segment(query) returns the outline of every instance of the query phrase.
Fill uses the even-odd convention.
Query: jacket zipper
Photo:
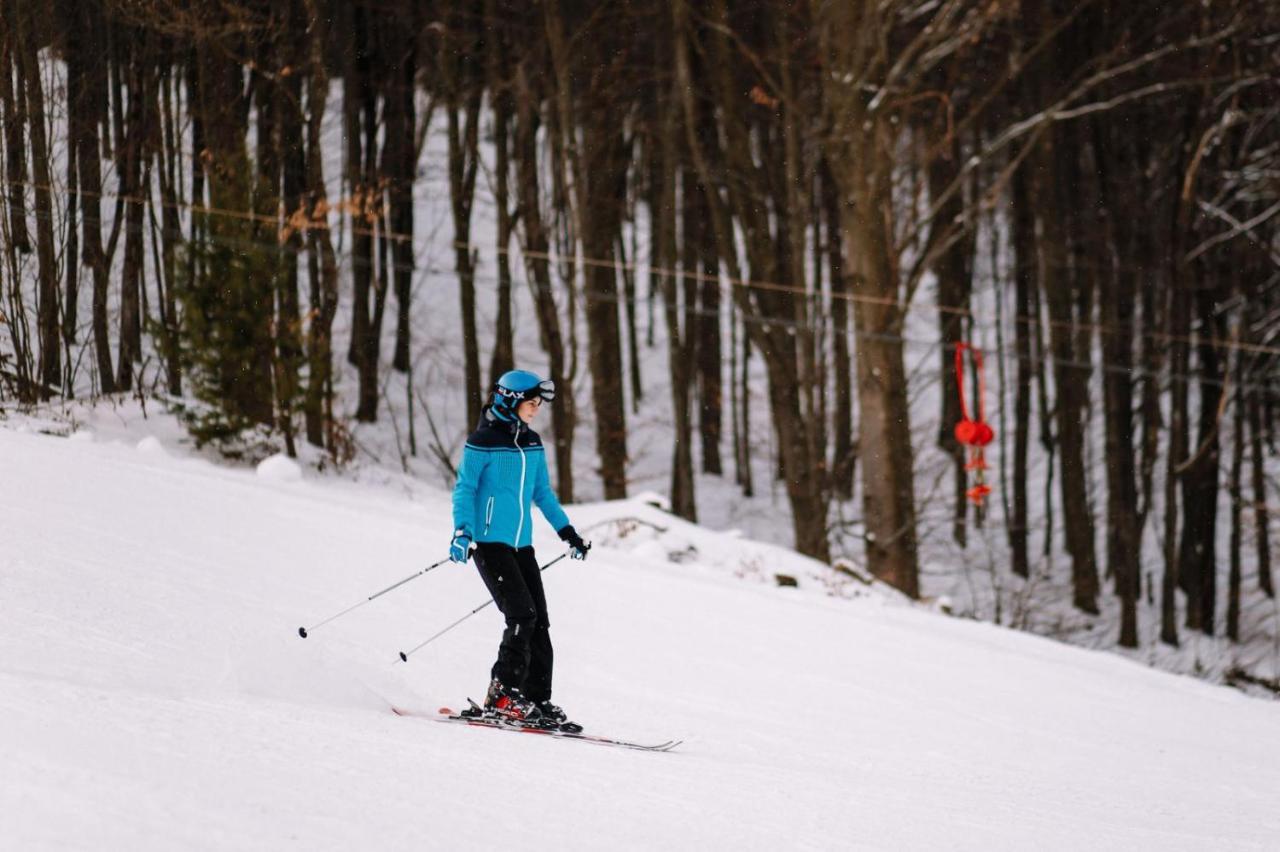
[[[524,450],[519,446],[519,438],[520,430],[518,425],[517,430],[515,435],[514,444],[521,456],[521,470],[520,485],[518,495],[519,521],[514,543],[515,547],[519,548],[519,540],[522,532],[525,512],[523,506],[523,493],[525,484],[526,472],[526,459]]]
[[[495,496],[490,496],[487,502],[485,534],[488,534],[491,524],[494,507]]]

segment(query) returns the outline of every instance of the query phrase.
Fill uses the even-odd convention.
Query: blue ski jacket
[[[550,486],[543,443],[538,434],[521,421],[510,422],[499,419],[487,409],[483,422],[469,437],[465,445],[452,498],[454,529],[464,531],[473,541],[503,543],[516,549],[532,544],[531,503],[535,503],[557,533],[571,523]]]

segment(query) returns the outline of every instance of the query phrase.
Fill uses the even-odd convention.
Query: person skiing
[[[479,574],[504,617],[505,626],[484,704],[486,713],[511,721],[549,726],[567,724],[567,714],[551,702],[553,658],[546,601],[539,567],[532,545],[531,501],[568,545],[572,559],[585,559],[590,548],[575,531],[549,483],[544,446],[539,436],[530,426],[544,402],[551,403],[555,395],[554,383],[525,370],[504,372],[494,386],[490,403],[484,407],[480,424],[466,441],[452,499],[454,533],[450,548],[450,560],[464,565],[473,556]]]

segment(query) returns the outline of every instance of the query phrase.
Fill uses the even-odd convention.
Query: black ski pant
[[[546,602],[539,566],[532,546],[517,549],[498,543],[477,543],[474,558],[477,568],[495,602],[505,617],[506,625],[491,674],[505,686],[519,688],[528,699],[538,702],[549,700],[551,696],[553,659]]]

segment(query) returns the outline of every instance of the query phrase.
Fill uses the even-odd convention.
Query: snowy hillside
[[[96,428],[60,438],[15,430],[0,431],[0,831],[5,849],[425,849],[466,848],[955,849],[1274,849],[1279,847],[1280,705],[1021,633],[933,614],[775,546],[684,524],[639,499],[569,508],[571,518],[597,545],[585,564],[563,560],[545,574],[557,655],[556,699],[592,732],[642,740],[685,739],[673,754],[645,754],[398,718],[389,701],[426,711],[481,693],[501,625],[491,607],[402,664],[395,657],[486,599],[472,568],[444,566],[300,639],[295,632],[443,557],[449,533],[448,494],[409,480],[379,486],[321,479],[288,466],[236,472],[189,456],[169,439]],[[539,521],[535,542],[544,561],[561,552],[553,532]],[[797,578],[798,587],[778,586],[777,573]]]

